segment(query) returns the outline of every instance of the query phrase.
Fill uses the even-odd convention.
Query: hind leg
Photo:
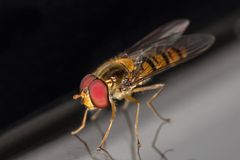
[[[170,119],[169,118],[165,118],[159,114],[159,113],[155,108],[152,103],[160,94],[162,91],[165,85],[166,84],[154,84],[152,85],[143,87],[135,88],[133,91],[133,93],[144,92],[144,91],[159,90],[148,100],[147,104],[148,106],[155,115],[160,119],[166,122],[170,122]]]

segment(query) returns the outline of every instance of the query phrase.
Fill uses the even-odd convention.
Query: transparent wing
[[[150,33],[142,39],[133,45],[133,46],[126,50],[126,51],[128,54],[146,47],[162,39],[164,39],[171,36],[171,42],[169,39],[168,42],[169,44],[174,43],[177,39],[181,37],[181,36],[189,25],[190,21],[186,19],[180,19],[168,23],[162,26],[161,26]]]
[[[129,58],[135,59],[139,63],[137,71],[135,74],[136,78],[133,83],[138,83],[145,80],[170,68],[187,61],[197,56],[202,53],[206,50],[214,43],[215,39],[215,37],[211,35],[207,34],[193,34],[191,35],[184,35],[178,39],[175,43],[169,46],[162,45],[162,42],[160,43],[157,42],[153,43],[149,49],[146,48],[146,49],[138,54],[134,54],[129,56]],[[173,49],[180,54],[184,52],[185,55],[177,60],[171,63],[169,63],[163,67],[160,67],[154,71],[152,71],[152,66],[149,66],[149,68],[143,68],[141,64],[147,61],[144,61],[144,57],[148,57],[148,59],[153,58],[160,55],[164,55],[165,53],[165,58],[169,49]],[[142,71],[143,72],[148,72],[149,70],[149,73],[145,73],[145,76],[137,76],[140,75]]]

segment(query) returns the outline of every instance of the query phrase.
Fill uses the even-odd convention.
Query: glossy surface
[[[240,111],[239,102],[240,88],[239,84],[240,78],[240,42],[238,41],[231,45],[225,46],[220,50],[208,53],[208,55],[174,70],[164,75],[164,79],[168,82],[166,87],[162,94],[153,104],[160,106],[156,109],[163,115],[171,118],[172,122],[164,126],[160,132],[157,142],[157,146],[163,150],[170,148],[175,150],[166,154],[170,160],[181,159],[215,160],[228,159],[239,159],[240,155],[239,151],[240,145],[240,129],[239,125],[240,119]],[[30,160],[34,159],[38,160],[42,159],[51,160],[55,159],[62,160],[86,160],[90,158],[83,144],[79,141],[68,134],[61,137],[19,157],[15,160]],[[132,138],[128,128],[126,116],[120,111],[107,144],[110,153],[115,159],[124,160],[133,159],[131,153],[131,144]],[[143,95],[137,98],[142,102],[140,117],[140,133],[143,146],[141,150],[142,159],[149,159],[156,160],[160,159],[159,155],[152,149],[151,142],[156,131],[160,123],[149,110],[144,103],[151,95]],[[99,157],[105,158],[95,152],[97,143],[101,138],[101,136],[93,123],[89,123],[88,127],[79,136],[88,142],[91,150]],[[135,105],[131,105],[128,111],[131,118],[135,113]],[[100,119],[101,127],[106,127],[108,121],[107,117]],[[69,103],[67,107],[71,107],[73,103]],[[157,80],[162,79],[159,76]]]

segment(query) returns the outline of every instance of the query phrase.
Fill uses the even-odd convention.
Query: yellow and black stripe
[[[144,60],[143,61],[142,65],[141,63],[142,71],[139,75],[140,76],[139,78],[145,77],[146,76],[157,70],[162,69],[163,69],[168,66],[176,63],[182,59],[186,58],[187,56],[186,52],[183,48],[182,50],[174,48],[169,48],[165,50],[165,52],[148,55],[145,55],[142,60]]]
[[[140,68],[135,64],[133,59],[129,58],[118,58],[118,57],[113,61],[123,66],[127,69],[129,73],[133,73],[135,72],[137,74],[132,74],[133,77],[131,78],[135,77],[136,79],[140,79],[146,76],[148,76],[152,73],[158,70],[164,69],[170,65],[173,65],[183,59],[187,57],[186,49],[168,48],[163,51],[165,52],[156,52],[152,54],[149,54],[141,55],[142,60],[141,58],[142,63],[140,64]]]

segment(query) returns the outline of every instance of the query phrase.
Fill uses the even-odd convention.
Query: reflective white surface
[[[210,55],[198,59],[186,65],[176,68],[164,75],[166,80],[166,87],[162,94],[153,102],[157,109],[163,116],[171,118],[171,123],[164,126],[160,132],[157,144],[161,150],[172,148],[175,151],[167,153],[168,160],[186,160],[190,159],[205,160],[219,160],[234,159],[238,160],[240,157],[240,64],[240,42],[236,42],[214,52],[206,53]],[[64,136],[55,140],[17,158],[17,160],[78,160],[91,159],[83,144],[73,137],[69,135]],[[107,148],[114,159],[125,160],[133,159],[131,155],[131,137],[129,129],[126,123],[126,119],[120,111],[107,142]],[[140,128],[140,137],[142,142],[141,155],[142,159],[158,160],[162,158],[151,148],[151,143],[155,133],[161,122],[151,113],[146,104],[142,103],[139,126]],[[99,144],[101,136],[93,123],[89,122],[86,129],[78,135],[85,140],[89,145],[94,154],[100,155],[95,152],[97,144]],[[99,122],[103,128],[107,126],[109,114],[103,113]],[[128,111],[133,123],[135,112],[135,106],[131,105]],[[144,94],[137,97],[144,102],[149,98],[151,94]],[[106,159],[102,154],[99,159]],[[72,106],[71,102],[65,105]],[[160,77],[159,75],[155,80]]]

